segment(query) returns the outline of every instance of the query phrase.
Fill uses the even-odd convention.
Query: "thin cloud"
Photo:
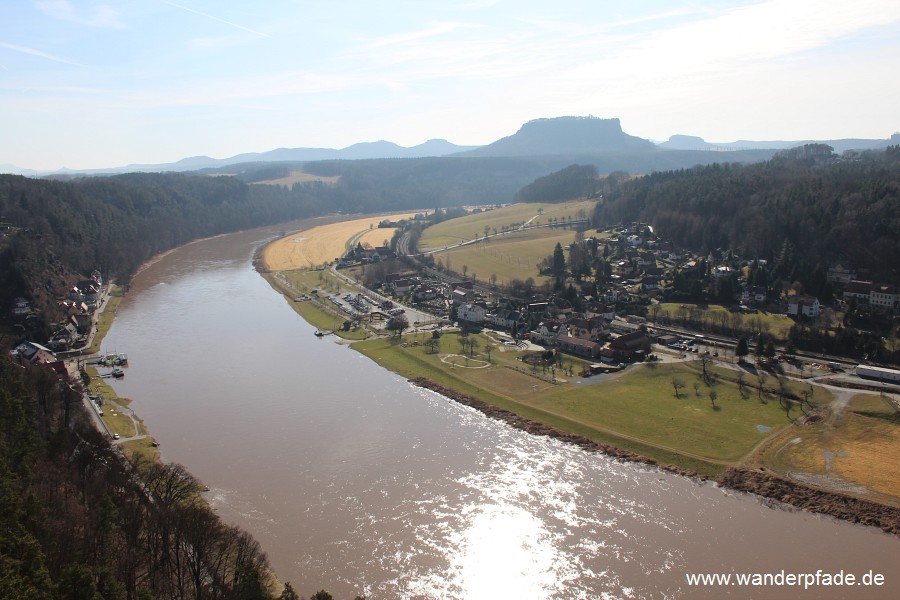
[[[464,28],[473,26],[456,22],[441,22],[422,30],[386,36],[375,40],[367,45],[368,48],[379,48],[399,45],[403,45],[443,35]]]
[[[235,23],[188,7],[166,0],[160,0],[165,4],[179,9],[188,12],[216,21],[227,25],[250,33],[260,37],[269,38],[272,36]]]
[[[54,62],[76,66],[84,66],[73,60],[63,57],[53,55],[34,49],[4,42],[0,42],[0,47],[8,49],[13,51],[46,59]]]
[[[69,0],[39,0],[34,4],[47,16],[91,27],[120,29],[125,27],[115,9],[107,5],[98,5],[91,14],[85,15],[80,14]]]
[[[614,46],[607,45],[604,52],[593,53],[600,59],[585,62],[565,71],[563,77],[571,82],[591,82],[601,75],[606,85],[625,84],[632,88],[653,85],[656,90],[663,83],[685,82],[694,77],[705,78],[752,68],[773,68],[805,53],[815,52],[839,39],[870,29],[900,21],[900,4],[870,0],[848,5],[844,3],[804,0],[771,0],[762,3],[722,11],[709,17],[671,25],[645,36],[634,36]]]

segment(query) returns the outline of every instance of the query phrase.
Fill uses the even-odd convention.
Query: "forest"
[[[894,146],[883,152],[867,152],[852,158],[834,156],[829,146],[813,145],[779,153],[769,161],[747,165],[728,163],[657,173],[624,181],[605,194],[593,215],[596,224],[642,221],[652,224],[658,235],[678,245],[698,252],[731,251],[746,259],[760,259],[780,264],[783,272],[776,275],[788,281],[810,279],[816,271],[837,263],[850,264],[867,279],[888,283],[900,283],[897,258],[900,247],[900,147]]]
[[[538,178],[533,182],[520,189],[516,194],[515,199],[519,202],[563,202],[576,199],[593,197],[599,188],[598,175],[597,169],[591,165],[571,165],[563,169]]]
[[[109,177],[93,177],[62,181],[0,175],[0,220],[7,228],[0,238],[0,305],[7,316],[12,297],[23,296],[48,320],[55,318],[55,301],[75,280],[97,269],[104,277],[126,283],[139,266],[154,255],[196,239],[252,227],[289,221],[328,212],[328,204],[302,190],[293,191],[277,186],[251,186],[233,177],[214,177],[189,174],[129,174]]]

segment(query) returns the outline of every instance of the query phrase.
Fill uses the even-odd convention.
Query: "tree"
[[[709,366],[712,361],[711,357],[707,354],[701,355],[702,374],[702,378],[705,384],[710,385],[713,381],[713,375],[709,370]]]
[[[487,356],[488,362],[492,361],[491,360],[491,356],[492,352],[496,347],[496,344],[490,344],[490,343],[485,345],[484,349]]]
[[[680,391],[685,385],[683,381],[677,377],[673,377],[671,381],[673,386],[676,399],[681,398]]]
[[[402,336],[403,331],[409,327],[408,319],[405,314],[402,313],[391,317],[385,325],[385,330],[394,331],[398,337]]]
[[[321,590],[310,596],[310,600],[334,600],[331,594],[324,590]]]
[[[290,582],[286,582],[284,589],[280,595],[278,600],[300,600],[299,596],[294,590]]]
[[[716,399],[717,401],[718,396],[717,392],[715,390],[711,390],[708,395],[714,410],[719,410],[719,408],[716,404]]]
[[[560,243],[558,242],[554,249],[551,261],[551,273],[555,279],[555,289],[561,289],[564,281],[566,270],[566,261],[564,252]]]
[[[741,336],[738,341],[736,348],[735,353],[738,357],[739,362],[743,361],[744,357],[749,354],[749,346],[747,338],[743,336]]]

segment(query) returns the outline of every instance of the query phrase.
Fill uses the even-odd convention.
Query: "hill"
[[[884,149],[889,146],[900,144],[900,134],[896,133],[886,139],[862,139],[858,138],[814,141],[813,140],[795,141],[778,140],[774,141],[762,141],[740,140],[732,142],[707,142],[701,137],[686,135],[672,135],[668,141],[658,144],[659,148],[669,150],[704,150],[720,152],[724,151],[751,150],[780,150],[798,147],[805,145],[821,143],[829,145],[838,153],[843,153],[847,151],[860,151],[876,149]]]
[[[900,250],[900,147],[894,146],[883,152],[872,151],[857,160],[840,160],[828,146],[812,145],[788,151],[764,163],[745,165],[727,163],[658,173],[625,181],[604,196],[593,217],[598,224],[639,221],[650,223],[662,237],[693,251],[708,252],[730,249],[747,258],[768,259],[775,277],[791,282],[799,277],[811,294],[821,285],[812,280],[831,263],[846,262],[876,280],[896,283],[900,278],[895,258]]]
[[[622,130],[619,119],[602,119],[594,117],[570,117],[531,120],[525,124],[514,135],[505,137],[491,144],[463,153],[468,157],[511,156],[574,155],[619,152],[651,152],[655,150],[655,145],[651,141],[626,134]]]

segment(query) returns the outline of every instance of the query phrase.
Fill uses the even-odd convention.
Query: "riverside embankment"
[[[128,349],[131,366],[125,380],[112,382],[161,443],[164,460],[182,463],[210,488],[207,498],[220,515],[252,532],[267,552],[276,573],[302,591],[325,587],[337,596],[453,598],[494,597],[547,598],[596,597],[698,597],[697,590],[686,587],[685,573],[694,571],[873,570],[887,574],[900,571],[900,540],[875,530],[799,511],[774,510],[753,496],[735,493],[646,465],[615,460],[548,437],[529,434],[398,377],[345,346],[322,340],[250,266],[254,249],[281,229],[274,228],[200,242],[170,254],[136,277],[107,338],[115,346]],[[812,597],[800,590],[758,590],[758,597]],[[888,586],[862,597],[889,597],[900,589],[890,578]],[[721,590],[709,590],[701,597],[722,597]]]

